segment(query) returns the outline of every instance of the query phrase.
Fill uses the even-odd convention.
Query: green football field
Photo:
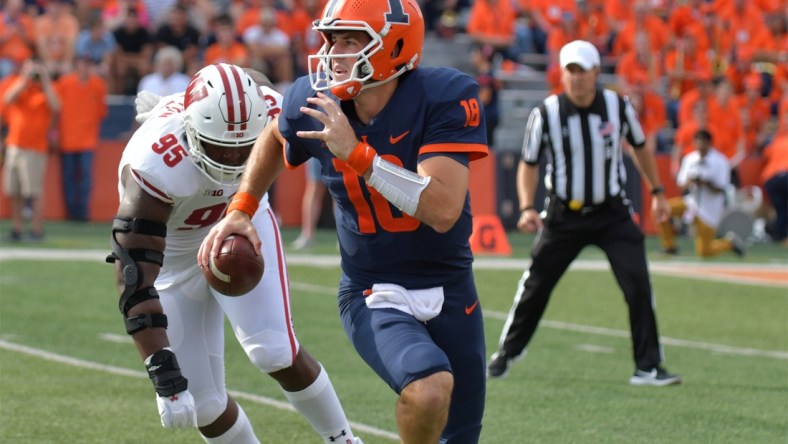
[[[668,370],[682,374],[684,385],[663,388],[631,387],[627,381],[633,369],[625,303],[600,253],[590,248],[560,282],[526,357],[515,363],[507,379],[489,381],[481,443],[788,443],[788,298],[786,250],[770,245],[755,245],[744,260],[729,256],[701,262],[688,253],[672,259],[650,254],[659,321]],[[125,330],[118,310],[111,266],[102,262],[108,248],[106,224],[61,224],[49,224],[47,241],[38,245],[0,243],[0,443],[202,443],[195,431],[167,431],[160,426],[151,384]],[[334,234],[323,229],[311,256],[289,252],[294,323],[302,344],[327,368],[355,431],[368,444],[397,442],[394,415],[395,394],[364,365],[346,338],[337,315],[335,288],[339,275]],[[251,365],[227,329],[227,385],[249,415],[261,442],[316,443],[321,441],[302,418],[289,407],[275,382]],[[488,353],[494,351],[515,287],[527,260],[529,237],[509,232],[514,251],[512,259],[479,258],[475,274],[485,316]],[[293,241],[298,231],[284,230],[285,242]],[[683,240],[682,251],[691,252],[689,240]],[[649,240],[650,251],[657,250],[653,239]],[[0,223],[1,233],[7,232],[7,223]]]

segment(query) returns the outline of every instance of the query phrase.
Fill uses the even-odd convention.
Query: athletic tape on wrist
[[[372,173],[370,178],[367,183],[373,187],[390,202],[403,212],[411,216],[414,215],[418,207],[420,195],[429,184],[431,177],[427,177],[421,176],[413,172],[385,160],[379,156],[375,156],[372,166]]]
[[[238,192],[233,197],[225,213],[228,214],[232,211],[237,210],[247,214],[250,218],[254,216],[259,206],[259,200],[251,194],[246,192]]]

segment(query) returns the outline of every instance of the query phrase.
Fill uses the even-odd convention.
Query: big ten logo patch
[[[473,220],[473,231],[469,240],[473,254],[490,255],[498,255],[509,256],[512,252],[511,246],[499,217],[493,214],[485,214],[481,215],[474,215]]]

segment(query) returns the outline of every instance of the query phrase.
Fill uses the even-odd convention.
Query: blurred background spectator
[[[167,20],[157,28],[154,37],[155,46],[157,50],[167,47],[172,47],[178,50],[181,55],[181,65],[177,71],[184,71],[189,77],[198,71],[202,66],[201,60],[197,57],[201,37],[200,33],[196,27],[192,25],[189,19],[189,13],[185,6],[181,5],[176,5],[167,12]]]
[[[77,38],[76,43],[75,52],[82,58],[86,56],[91,63],[97,67],[97,71],[104,77],[109,76],[113,55],[117,47],[114,35],[107,29],[102,21],[99,17],[93,17],[89,19],[87,27],[80,32]]]
[[[183,65],[183,59],[182,52],[175,47],[171,46],[164,46],[157,50],[154,59],[154,71],[142,77],[138,86],[138,91],[149,91],[161,96],[165,96],[176,93],[185,91],[189,83],[191,77],[181,72]]]
[[[479,99],[483,107],[485,119],[487,135],[487,143],[491,149],[494,147],[494,134],[499,122],[499,111],[498,96],[499,92],[502,87],[501,83],[495,76],[493,69],[493,60],[494,50],[492,46],[485,44],[483,45],[475,45],[471,53],[471,58],[472,62],[476,68],[476,80],[479,85]]]
[[[7,76],[16,70],[25,61],[33,57],[34,33],[34,19],[26,13],[23,0],[5,0],[0,15],[4,29],[0,33],[0,78]]]
[[[249,46],[251,54],[251,67],[263,73],[269,77],[278,91],[283,92],[294,79],[294,72],[290,47],[290,39],[287,33],[278,26],[277,12],[272,6],[261,7],[257,24],[248,27],[243,34],[243,42]]]
[[[56,144],[60,152],[62,189],[66,206],[68,220],[83,222],[89,220],[89,206],[92,187],[94,153],[99,141],[100,126],[107,113],[106,97],[107,93],[107,85],[91,55],[81,53],[77,58],[74,71],[60,77],[54,85],[61,104],[58,128],[58,140]]]
[[[205,65],[220,63],[225,63],[234,64],[240,66],[249,66],[249,52],[246,46],[236,38],[234,23],[231,17],[227,14],[218,16],[214,19],[213,26],[215,41],[206,48],[204,56],[205,61]]]
[[[782,114],[782,129],[764,151],[765,165],[761,175],[761,180],[767,195],[774,209],[774,217],[767,225],[766,231],[774,240],[788,247],[788,114]]]
[[[43,14],[35,18],[35,25],[36,53],[51,76],[56,77],[71,70],[73,66],[76,40],[80,30],[80,25],[71,8],[71,3],[66,0],[48,0]]]
[[[30,229],[27,235],[29,240],[40,241],[44,238],[43,211],[44,202],[43,189],[47,161],[50,149],[50,139],[55,114],[60,110],[60,102],[54,89],[49,71],[43,63],[33,59],[29,59],[22,64],[19,74],[8,75],[0,84],[0,114],[4,125],[8,125],[8,131],[4,146],[3,185],[5,193],[10,199],[10,212],[12,227],[7,239],[16,242],[23,240],[24,232],[24,209],[28,204],[31,211]]]
[[[110,91],[114,94],[120,94],[131,95],[136,94],[138,83],[143,76],[149,74],[152,68],[152,57],[154,53],[153,38],[147,28],[142,25],[139,9],[132,8],[125,11],[122,22],[113,32],[117,47],[113,54],[109,79]]]

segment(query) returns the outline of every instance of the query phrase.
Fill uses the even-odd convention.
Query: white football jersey
[[[691,152],[682,159],[681,166],[676,180],[679,187],[685,187],[695,178],[700,178],[723,190],[730,184],[730,164],[727,158],[713,147],[702,159],[698,151]],[[722,218],[725,208],[725,192],[713,191],[705,187],[699,187],[695,185],[690,185],[690,192],[686,195],[684,200],[691,214],[698,217],[707,225],[716,229]]]
[[[162,98],[152,111],[151,115],[134,134],[125,148],[118,169],[119,178],[124,166],[129,165],[135,180],[144,191],[162,201],[174,207],[167,225],[167,233],[164,263],[157,280],[157,285],[173,282],[177,275],[196,263],[196,253],[202,241],[212,227],[222,218],[232,196],[238,189],[238,185],[220,186],[206,176],[190,159],[183,121],[183,92]],[[271,88],[261,87],[270,110],[275,110],[275,116],[281,110],[282,96]],[[261,200],[258,212],[266,211],[269,207],[267,193]],[[125,191],[120,181],[118,185],[121,201]]]

